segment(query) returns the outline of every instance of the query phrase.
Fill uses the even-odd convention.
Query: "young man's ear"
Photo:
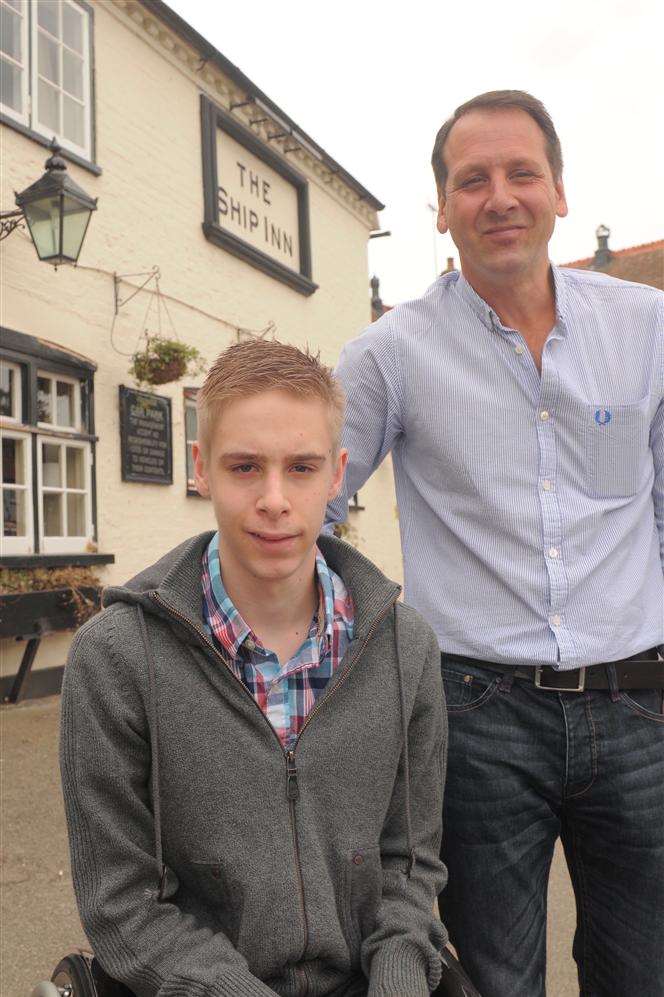
[[[328,500],[335,499],[341,490],[348,459],[348,450],[341,448],[336,458],[336,462],[333,479],[331,483],[328,496]]]
[[[192,442],[192,455],[194,466],[194,478],[197,491],[203,497],[210,498],[210,491],[208,478],[207,463],[203,456],[202,450],[198,441]]]

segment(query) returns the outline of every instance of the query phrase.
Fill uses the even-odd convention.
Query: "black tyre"
[[[52,975],[51,980],[56,986],[62,989],[68,987],[71,992],[71,997],[98,997],[96,989],[90,972],[88,960],[84,956],[77,954],[65,956],[56,967]]]

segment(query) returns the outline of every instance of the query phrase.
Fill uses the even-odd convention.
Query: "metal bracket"
[[[151,271],[125,274],[113,273],[114,289],[114,304],[116,317],[121,308],[140,292],[152,279],[155,279],[157,286],[161,276],[159,266],[154,266]],[[143,283],[138,287],[129,295],[124,300],[120,300],[119,291],[120,284],[127,278],[145,276],[146,278]]]
[[[23,222],[24,218],[22,208],[5,212],[0,212],[0,241],[9,235]]]

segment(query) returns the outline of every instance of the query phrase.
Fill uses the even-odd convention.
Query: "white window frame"
[[[196,414],[197,428],[198,428],[196,397],[194,393],[197,393],[199,389],[184,388],[183,434],[185,439],[185,473],[187,489],[187,494],[198,494],[194,478],[189,478],[187,462],[187,457],[191,455],[191,444],[196,440],[189,440],[187,433],[187,421],[186,417],[187,409],[193,409]]]
[[[22,71],[21,86],[22,112],[18,111],[6,104],[0,102],[0,107],[5,115],[22,124],[29,125],[30,115],[28,82],[30,75],[30,55],[28,41],[29,37],[28,28],[28,11],[27,0],[19,0],[21,8],[20,14],[21,20],[21,44],[23,63],[20,64],[3,52],[1,57],[11,64],[20,67]],[[1,4],[14,12],[14,14],[19,13],[9,4]]]
[[[2,484],[2,491],[9,490],[24,490],[26,494],[25,510],[26,518],[26,535],[18,537],[4,537],[4,502],[0,508],[0,543],[3,556],[30,554],[34,553],[34,500],[32,484],[32,457],[31,434],[7,429],[3,429],[0,435],[3,438],[19,439],[24,443],[23,450],[25,463],[24,468],[24,485],[8,485]]]
[[[81,432],[81,408],[80,381],[70,376],[39,369],[37,373],[37,378],[45,378],[51,380],[51,409],[54,419],[57,411],[57,395],[56,382],[58,381],[74,385],[74,405],[75,423],[71,425],[63,425],[53,422],[38,421],[37,426],[56,431]]]
[[[5,361],[3,357],[0,361],[0,367],[4,369],[9,369],[14,371],[16,389],[14,399],[12,416],[4,415],[0,416],[4,421],[8,421],[22,423],[22,373],[19,365],[9,361]]]
[[[37,440],[37,460],[38,482],[37,494],[40,549],[44,554],[58,554],[85,553],[93,537],[91,475],[92,455],[90,443],[65,437],[46,436],[38,435]],[[43,485],[43,463],[42,448],[43,444],[82,449],[85,453],[84,460],[85,489],[66,488],[66,459],[62,466],[62,483],[60,488]],[[43,495],[50,492],[63,494],[62,513],[63,530],[65,535],[56,537],[44,536]],[[85,514],[86,534],[82,536],[67,536],[67,511],[66,496],[68,492],[85,495]]]

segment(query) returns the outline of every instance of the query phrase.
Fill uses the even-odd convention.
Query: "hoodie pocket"
[[[378,910],[382,896],[382,870],[379,846],[364,848],[356,848],[347,854],[345,873],[344,908],[344,928],[354,962],[359,959],[359,953],[362,942],[374,931]]]

